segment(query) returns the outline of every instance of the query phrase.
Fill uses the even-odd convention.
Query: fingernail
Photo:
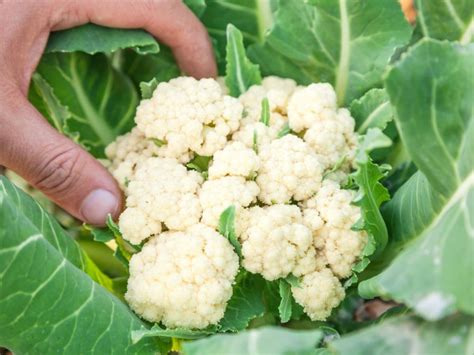
[[[83,200],[80,211],[86,222],[95,225],[103,225],[109,213],[113,215],[117,212],[119,202],[118,198],[108,191],[103,189],[98,189],[93,191]]]

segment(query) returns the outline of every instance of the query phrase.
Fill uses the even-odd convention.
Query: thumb
[[[76,217],[88,223],[96,225],[103,225],[109,213],[116,217],[122,208],[122,199],[120,190],[115,181],[103,166],[88,153],[79,146],[54,130],[40,114],[28,102],[20,93],[6,103],[0,101],[0,164],[14,171],[24,178],[32,185],[40,190],[60,206]]]

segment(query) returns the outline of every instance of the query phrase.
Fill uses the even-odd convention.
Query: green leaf
[[[354,199],[353,203],[361,208],[361,224],[358,229],[364,229],[368,234],[369,238],[369,242],[363,252],[364,257],[374,254],[374,257],[380,255],[387,243],[388,239],[387,229],[379,208],[383,202],[387,201],[390,197],[386,189],[379,181],[385,176],[381,167],[371,161],[369,154],[373,149],[389,146],[392,142],[377,128],[370,128],[365,135],[361,137],[356,155],[357,170],[351,175],[358,187],[357,193]],[[356,268],[358,272],[362,271],[360,266],[364,266],[365,261]]]
[[[350,106],[350,111],[352,116],[356,122],[356,131],[360,134],[364,134],[370,128],[378,128],[383,131],[387,126],[387,124],[393,120],[393,113],[388,96],[385,90],[376,88],[369,91],[361,98],[353,101]]]
[[[131,344],[130,331],[145,326],[121,301],[92,280],[84,271],[97,275],[99,271],[73,240],[64,232],[55,220],[27,195],[13,185],[5,177],[0,177],[0,283],[0,343],[16,353],[95,353],[100,354],[117,352],[151,354],[156,352],[157,341],[144,341],[136,345]],[[112,338],[109,333],[112,328],[114,333]]]
[[[231,205],[221,213],[219,221],[219,231],[224,237],[228,239],[231,244],[234,248],[235,252],[242,258],[241,250],[241,246],[235,233],[235,206]]]
[[[263,315],[265,311],[265,306],[263,302],[263,297],[262,293],[265,286],[265,280],[257,275],[250,274],[244,271],[242,271],[237,277],[237,282],[233,289],[233,293],[232,297],[228,303],[226,309],[224,316],[219,324],[220,326],[219,330],[222,332],[237,332],[246,329],[248,326],[250,321]]]
[[[51,88],[58,103],[69,110],[70,116],[65,119],[63,131],[74,138],[78,136],[79,142],[87,148],[95,157],[104,157],[104,148],[119,135],[129,131],[134,124],[133,120],[136,107],[138,103],[138,96],[130,80],[122,74],[112,68],[105,55],[99,54],[92,56],[79,53],[57,53],[45,55],[39,65],[38,72]]]
[[[161,45],[160,52],[156,54],[141,55],[131,50],[125,50],[122,54],[122,64],[120,68],[133,82],[138,90],[142,82],[149,82],[153,79],[157,79],[157,83],[170,80],[181,75],[181,71],[177,65],[172,53],[168,47]]]
[[[291,318],[292,314],[292,302],[291,285],[284,280],[279,280],[279,292],[281,299],[280,303],[278,308],[281,322],[284,323],[288,322]]]
[[[270,118],[270,111],[268,98],[264,98],[262,101],[261,106],[261,115],[260,122],[261,122],[267,126],[269,126]]]
[[[244,93],[250,86],[260,84],[262,79],[260,74],[259,67],[249,61],[246,55],[241,32],[236,27],[231,24],[227,25],[227,33],[226,62],[227,60],[225,82],[229,90],[231,96],[237,97]]]
[[[251,45],[248,50],[249,58],[255,63],[260,64],[262,74],[293,78],[301,84],[308,84],[314,82],[329,82],[335,87],[339,104],[347,105],[354,99],[360,97],[371,88],[381,85],[384,69],[396,48],[409,41],[411,33],[411,28],[402,15],[399,4],[395,1],[389,0],[372,1],[346,0],[333,1],[323,0],[304,1],[300,0],[280,0],[275,15],[275,22],[264,43]]]
[[[258,134],[256,129],[254,129],[253,134],[252,141],[253,139],[252,146],[252,147],[255,153],[258,154],[259,151],[258,146]]]
[[[199,17],[202,16],[202,15],[206,8],[206,0],[184,0],[183,2],[192,10],[195,15]]]
[[[286,122],[283,126],[283,127],[278,134],[278,138],[280,138],[286,135],[291,133],[291,129],[288,122]]]
[[[141,54],[158,53],[160,48],[153,36],[143,30],[110,28],[90,23],[70,29],[54,32],[50,35],[45,52],[50,53],[60,52],[61,53],[82,52],[90,54],[103,53],[110,53],[120,49],[131,48]]]
[[[99,228],[91,226],[86,225],[85,228],[89,230],[90,230],[91,233],[94,241],[100,242],[104,243],[114,239],[115,237],[113,231],[108,228]]]
[[[473,159],[474,155],[474,122],[472,115],[474,108],[474,81],[465,79],[473,76],[474,60],[474,45],[463,47],[456,44],[423,39],[387,74],[386,86],[396,113],[397,124],[407,150],[420,170],[403,186],[398,190],[392,202],[386,206],[384,213],[392,232],[392,241],[387,250],[390,260],[401,250],[386,270],[375,277],[360,284],[359,289],[363,297],[380,295],[405,303],[413,308],[417,313],[430,320],[440,319],[458,309],[474,315],[474,288],[466,287],[474,278],[474,235],[473,231],[474,189]],[[417,96],[409,95],[415,91]]]
[[[155,337],[176,338],[191,340],[203,338],[216,332],[216,327],[202,330],[195,330],[183,328],[167,329],[161,327],[156,323],[152,328],[148,329],[144,327],[138,330],[133,330],[131,334],[131,338],[134,345],[145,338]]]
[[[474,76],[474,43],[466,47],[450,43],[424,39],[408,52],[400,62],[390,70],[386,80],[386,87],[395,110],[399,131],[406,148],[417,167],[424,173],[434,188],[446,196],[450,196],[471,172],[474,165],[474,139],[474,126],[472,118],[474,107],[474,81],[465,79]],[[413,96],[414,91],[418,96]]]
[[[263,40],[266,32],[273,24],[273,18],[272,7],[276,2],[273,0],[228,0],[224,1],[220,0],[212,0],[207,2],[207,6],[201,18],[201,20],[205,25],[209,33],[214,40],[218,56],[222,60],[218,62],[220,74],[224,71],[225,63],[225,50],[227,42],[226,35],[226,27],[230,23],[239,28],[243,36],[243,41],[246,46]]]
[[[141,99],[150,99],[152,96],[159,83],[157,79],[155,78],[154,78],[147,82],[142,82],[139,84],[141,96]]]
[[[291,274],[284,279],[287,283],[293,287],[300,287],[300,279],[297,277]]]
[[[474,318],[462,315],[458,315],[439,322],[431,323],[412,317],[405,316],[392,318],[370,327],[344,336],[330,343],[328,348],[339,354],[363,355],[370,354],[399,355],[404,354],[421,354],[440,355],[449,354],[453,355],[472,354],[474,350]]]
[[[464,44],[474,41],[474,7],[472,1],[466,0],[416,0],[417,16],[417,24],[424,36],[442,40],[459,41]]]
[[[230,352],[234,355],[263,354],[282,355],[312,353],[324,334],[318,330],[293,330],[275,327],[263,327],[263,328],[248,330],[234,335],[226,334],[217,334],[207,338],[183,344],[184,353],[188,355],[199,354],[226,354]]]
[[[186,166],[190,169],[198,171],[200,173],[207,172],[212,158],[213,157],[196,155]]]
[[[66,134],[66,121],[72,117],[67,107],[63,106],[56,96],[54,94],[53,90],[49,84],[42,78],[40,74],[35,73],[32,78],[29,93],[29,100],[48,121],[53,127],[61,133]]]
[[[121,277],[125,277],[127,274],[127,270],[123,266],[113,255],[114,251],[102,242],[98,242],[93,240],[89,240],[81,238],[79,238],[76,240],[80,246],[84,251],[91,259],[97,267],[107,275],[114,278]]]
[[[157,138],[152,138],[150,139],[157,147],[161,147],[167,144],[167,142],[163,140],[161,140]]]

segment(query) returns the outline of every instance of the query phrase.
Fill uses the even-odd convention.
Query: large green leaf
[[[416,0],[417,14],[417,23],[421,32],[424,36],[439,39],[445,39],[453,41],[459,41],[465,44],[474,41],[474,5],[472,0]]]
[[[369,1],[349,0],[313,0],[308,2],[301,0],[280,0],[275,15],[275,22],[263,45],[253,45],[249,47],[249,56],[252,61],[259,64],[264,75],[271,74],[293,78],[302,84],[314,82],[329,82],[334,85],[340,104],[347,104],[370,89],[381,84],[384,69],[395,49],[410,40],[411,29],[402,14],[398,2],[390,0]]]
[[[103,53],[110,53],[120,49],[128,48],[132,48],[137,52],[143,54],[154,53],[158,53],[160,48],[155,39],[148,33],[142,30],[110,28],[90,23],[71,29],[53,32],[49,39],[46,50],[47,53],[62,52],[68,52],[69,53],[78,51],[90,54]]]
[[[396,112],[396,121],[406,148],[421,172],[416,174],[396,194],[392,202],[386,206],[384,213],[392,232],[392,242],[388,249],[391,258],[399,250],[403,249],[388,268],[379,275],[360,284],[359,289],[363,296],[368,297],[379,295],[409,304],[419,314],[428,319],[438,319],[459,309],[474,315],[474,288],[471,283],[474,278],[474,233],[472,227],[474,220],[474,127],[473,112],[474,82],[465,78],[473,77],[474,59],[474,44],[466,47],[450,43],[424,39],[405,55],[402,60],[390,72],[386,81],[386,87]]]
[[[54,219],[48,214],[32,199],[13,185],[5,177],[0,178],[0,344],[17,353],[98,353],[155,353],[157,348],[157,342],[147,340],[132,346],[130,334],[132,330],[141,328],[145,325],[118,299],[92,280],[83,270],[90,271],[94,267],[75,242],[65,233]]]
[[[329,348],[339,354],[346,355],[399,355],[403,354],[432,355],[465,355],[474,353],[474,318],[461,315],[456,315],[445,320],[433,323],[424,321],[418,318],[405,316],[392,318],[365,329],[347,335],[330,343]]]
[[[242,332],[235,335],[221,334],[215,335],[205,339],[183,344],[184,354],[188,355],[203,354],[262,355],[297,354],[312,353],[323,336],[322,332],[318,330],[298,331],[274,327],[266,327]]]
[[[57,103],[68,110],[69,115],[61,121],[52,116],[48,115],[50,121],[54,122],[58,129],[76,138],[97,157],[104,157],[104,147],[118,135],[127,132],[133,125],[133,119],[138,99],[137,93],[131,82],[126,76],[112,68],[105,55],[99,54],[92,56],[80,53],[55,53],[45,55],[38,68],[37,79],[48,84],[53,89],[49,93],[41,92],[44,102],[51,101],[46,94],[52,95]],[[60,127],[61,122],[64,126]]]
[[[250,86],[260,84],[262,79],[260,73],[259,66],[250,62],[246,55],[242,34],[236,27],[231,24],[227,25],[226,67],[226,71],[225,82],[231,96],[237,97],[246,92]]]

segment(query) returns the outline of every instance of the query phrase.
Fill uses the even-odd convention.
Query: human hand
[[[205,28],[186,6],[177,0],[123,0],[119,1],[71,0],[30,0],[26,1],[0,0],[0,22],[2,26],[0,33],[0,79],[2,86],[0,93],[0,164],[16,172],[71,214],[82,220],[95,225],[102,225],[108,213],[117,216],[122,207],[122,199],[119,187],[104,167],[82,148],[53,129],[34,107],[27,100],[28,89],[32,75],[42,55],[50,32],[64,29],[90,22],[109,27],[132,28],[143,28],[172,49],[178,63],[185,73],[197,77],[211,77],[217,74],[211,44]]]

